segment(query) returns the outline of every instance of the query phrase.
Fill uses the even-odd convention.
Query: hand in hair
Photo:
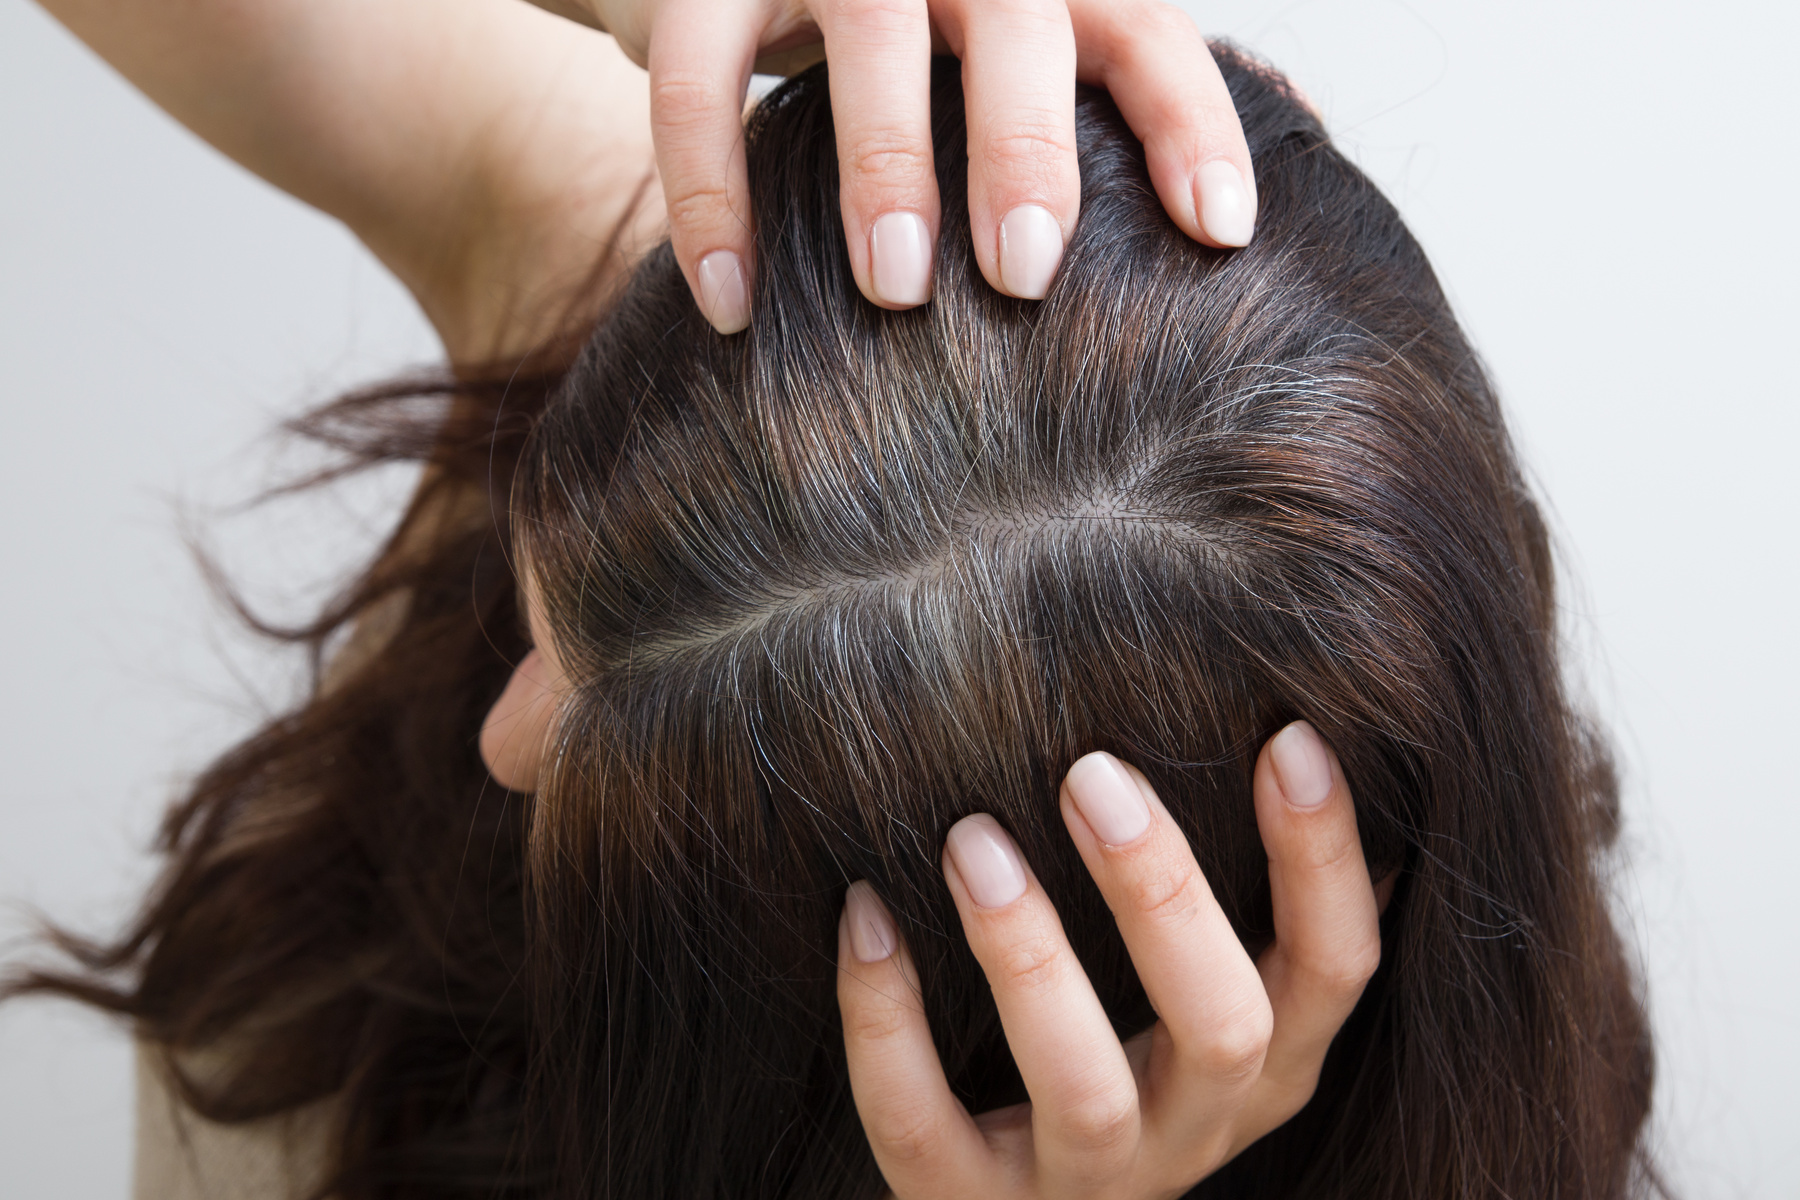
[[[928,300],[941,209],[933,170],[929,56],[946,51],[962,59],[969,114],[969,209],[975,259],[988,283],[1005,294],[1034,300],[1045,295],[1078,219],[1080,182],[1076,161],[1074,83],[1105,86],[1146,149],[1151,178],[1168,213],[1187,235],[1213,247],[1243,246],[1250,238],[1257,203],[1249,154],[1232,100],[1198,30],[1184,12],[1158,0],[1037,0],[1000,4],[979,0],[780,0],[776,3],[707,0],[537,0],[541,5],[610,30],[631,57],[650,70],[652,124],[678,261],[704,312],[721,333],[739,331],[749,323],[752,226],[740,119],[745,89],[759,53],[801,62],[820,38],[832,64],[831,95],[842,184],[842,215],[852,267],[862,295],[886,309],[908,309]]]
[[[851,886],[839,930],[839,991],[854,1098],[882,1173],[899,1200],[1073,1195],[1164,1196],[1180,1194],[1300,1110],[1313,1093],[1327,1048],[1380,962],[1378,905],[1360,845],[1350,793],[1336,758],[1309,726],[1295,722],[1264,745],[1254,776],[1255,813],[1268,856],[1276,939],[1252,961],[1220,909],[1183,835],[1142,774],[1106,754],[1090,754],[1071,767],[1062,789],[1061,810],[1071,835],[1113,914],[1160,1020],[1122,1044],[1064,935],[1057,913],[1006,833],[987,815],[968,816],[950,831],[943,867],[971,944],[988,978],[1030,1102],[972,1117],[951,1092],[918,1001],[918,976],[892,920],[867,882]]]

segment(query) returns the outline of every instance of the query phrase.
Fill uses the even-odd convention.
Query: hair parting
[[[296,428],[359,463],[425,461],[424,484],[377,560],[313,622],[277,633],[321,656],[313,694],[213,765],[164,825],[165,877],[118,943],[60,942],[81,970],[27,977],[14,990],[60,991],[127,1017],[176,1064],[184,1097],[205,1117],[239,1123],[331,1099],[338,1112],[324,1197],[743,1197],[837,1200],[882,1192],[847,1084],[831,947],[846,884],[868,878],[908,940],[947,1077],[972,1112],[1025,1099],[987,985],[962,933],[938,864],[949,825],[978,810],[1004,823],[1049,894],[1108,1014],[1126,1035],[1155,1019],[1109,913],[1060,825],[1056,786],[1075,758],[1104,749],[1141,767],[1188,836],[1234,930],[1252,948],[1273,937],[1266,862],[1249,797],[1258,747],[1300,717],[1331,742],[1352,785],[1371,871],[1396,877],[1379,970],[1333,1046],[1310,1104],[1193,1190],[1194,1197],[1621,1198],[1659,1188],[1642,1146],[1653,1064],[1638,984],[1608,908],[1603,869],[1620,817],[1607,746],[1569,699],[1561,672],[1550,545],[1484,370],[1402,220],[1279,77],[1224,45],[1216,53],[1245,126],[1262,198],[1256,240],[1232,253],[1192,244],[1162,214],[1137,141],[1103,93],[1077,98],[1083,215],[1047,299],[1015,302],[984,286],[969,246],[964,111],[955,62],[934,68],[933,120],[943,217],[930,305],[896,314],[861,300],[843,248],[825,69],[795,77],[760,104],[747,129],[757,256],[753,326],[722,339],[699,316],[668,246],[649,255],[581,344],[482,374],[379,388],[338,402]],[[526,644],[515,564],[522,563],[572,682],[537,795],[506,794],[481,768],[475,734]]]

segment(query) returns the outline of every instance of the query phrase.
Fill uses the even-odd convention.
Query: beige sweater
[[[185,1105],[175,1091],[157,1049],[139,1044],[136,1057],[136,1120],[133,1200],[305,1200],[320,1184],[331,1115],[330,1101],[254,1123],[227,1126],[204,1120]]]

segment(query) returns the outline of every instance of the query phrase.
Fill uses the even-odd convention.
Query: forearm
[[[511,352],[546,332],[520,305],[545,308],[589,269],[594,254],[624,213],[651,161],[645,83],[608,39],[511,0],[44,0],[47,8],[154,101],[227,155],[277,186],[342,220],[412,289],[456,358]]]

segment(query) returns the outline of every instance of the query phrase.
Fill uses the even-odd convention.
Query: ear
[[[496,782],[513,792],[533,792],[537,787],[540,768],[547,749],[556,702],[568,683],[561,669],[542,653],[534,649],[517,665],[507,685],[489,713],[480,732],[479,746],[482,759]]]

